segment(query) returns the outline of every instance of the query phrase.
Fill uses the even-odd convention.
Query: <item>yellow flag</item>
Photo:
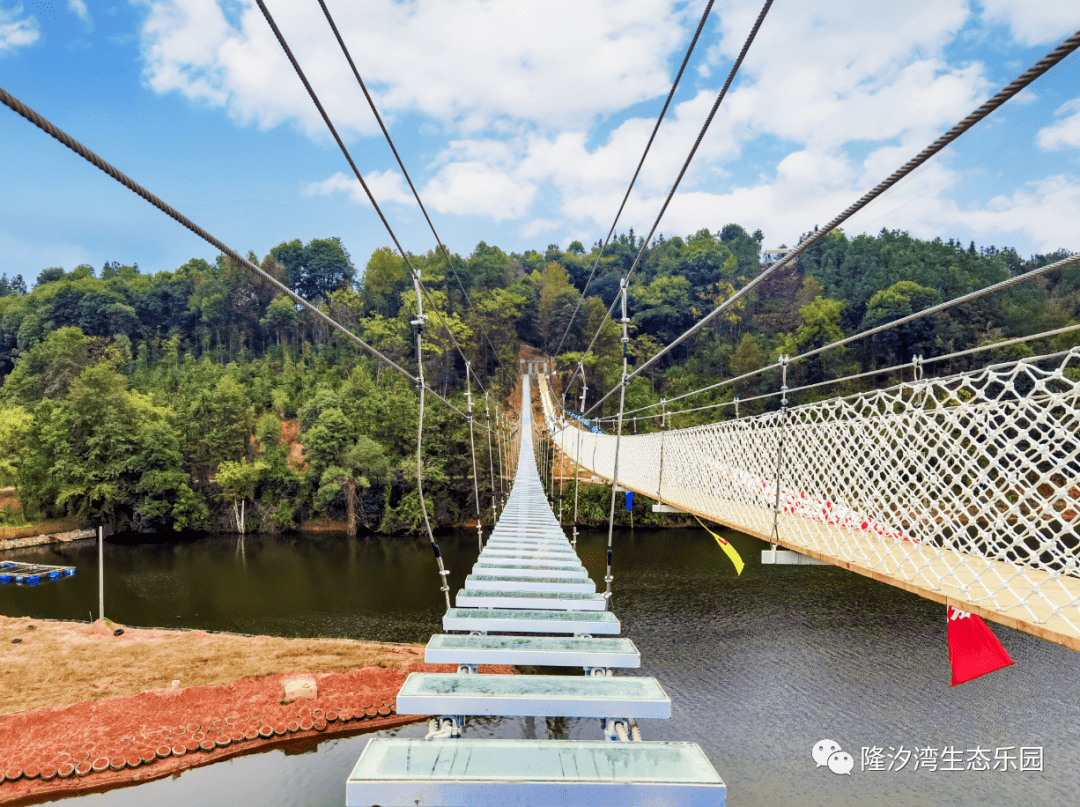
[[[699,523],[717,542],[724,551],[734,565],[738,575],[740,575],[744,567],[744,562],[733,545],[729,542],[705,526],[703,522],[698,518]]]

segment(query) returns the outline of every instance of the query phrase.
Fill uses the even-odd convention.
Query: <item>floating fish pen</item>
[[[2,561],[0,565],[0,584],[17,584],[30,586],[75,575],[75,567],[67,566],[55,566],[9,561]]]

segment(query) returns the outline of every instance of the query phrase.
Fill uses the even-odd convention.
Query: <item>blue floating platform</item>
[[[16,584],[29,586],[73,576],[77,573],[75,567],[65,566],[55,566],[21,562],[3,561],[0,565],[0,584]]]

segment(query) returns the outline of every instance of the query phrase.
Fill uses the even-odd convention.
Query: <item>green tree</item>
[[[913,354],[928,351],[932,347],[936,321],[928,316],[909,323],[886,330],[869,338],[870,360],[872,368],[909,362]],[[936,303],[939,298],[938,290],[921,286],[913,281],[900,281],[887,288],[874,294],[868,304],[862,325],[864,330],[888,323],[924,309]]]
[[[304,246],[298,239],[280,244],[271,250],[271,255],[286,268],[288,285],[299,295],[309,300],[328,299],[333,292],[344,284],[351,284],[356,271],[348,254],[338,236],[322,239],[314,239]]]
[[[287,347],[288,334],[294,330],[297,322],[297,314],[295,305],[292,300],[284,295],[278,295],[269,305],[261,322],[264,328],[277,336],[278,343],[284,357]]]
[[[256,486],[269,470],[269,464],[259,460],[249,463],[245,458],[237,462],[227,460],[220,464],[214,480],[221,489],[223,495],[231,504],[238,533],[245,534],[245,508],[247,500],[254,497]]]
[[[340,494],[344,494],[347,516],[347,533],[352,536],[357,535],[357,489],[368,489],[373,482],[382,482],[389,476],[390,466],[383,447],[364,435],[360,435],[345,451],[337,464],[327,466],[321,474],[314,502],[317,509],[324,510]],[[369,526],[365,517],[364,525]]]
[[[667,345],[693,323],[696,314],[691,303],[691,282],[681,275],[658,275],[646,286],[636,285],[631,288],[630,293],[635,321],[644,332],[654,337],[663,345]]]
[[[0,407],[0,486],[14,485],[18,495],[21,480],[20,471],[22,453],[25,449],[26,441],[33,427],[33,416],[24,408],[17,406]]]
[[[33,345],[28,354],[19,360],[2,388],[3,396],[7,401],[32,406],[43,398],[58,400],[64,398],[73,382],[91,363],[90,349],[91,341],[78,327],[64,327],[47,335],[43,341]]]

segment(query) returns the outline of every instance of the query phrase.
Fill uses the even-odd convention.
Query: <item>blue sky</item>
[[[515,252],[604,238],[705,3],[652,0],[511,2],[500,0],[327,0],[441,234],[452,249],[466,256],[481,239]],[[237,250],[263,255],[284,239],[340,236],[361,270],[373,250],[390,242],[254,4],[245,0],[138,0],[131,2],[0,0],[0,85]],[[1080,6],[1059,0],[777,0],[660,229],[669,236],[738,222],[777,246],[828,220],[1080,26]],[[1017,247],[1022,254],[1080,246],[1080,60],[1075,53],[1030,89],[844,227],[849,234],[895,227],[918,235]],[[4,107],[0,109],[0,273],[32,280],[45,267],[136,261],[144,271],[171,270],[192,257],[214,258],[211,248]],[[434,246],[315,0],[267,1],[406,248],[421,253]],[[758,1],[718,0],[619,229],[647,232],[761,5]]]

